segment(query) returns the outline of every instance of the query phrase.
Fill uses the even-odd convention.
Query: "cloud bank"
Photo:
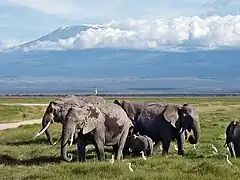
[[[20,44],[21,44],[21,42],[16,40],[10,39],[6,39],[8,40],[0,40],[0,52],[6,49],[11,48]]]
[[[183,17],[168,19],[161,19],[149,21],[147,20],[135,20],[131,19],[120,21],[111,21],[97,28],[91,28],[91,26],[86,30],[73,35],[67,39],[59,39],[56,41],[36,41],[25,46],[23,46],[23,51],[42,50],[60,50],[75,49],[98,48],[110,47],[113,48],[140,49],[167,50],[177,51],[178,50],[201,49],[233,48],[238,48],[240,45],[240,15],[234,16],[229,15],[223,17],[217,16],[213,16],[205,18],[202,18],[198,16],[188,17]],[[72,27],[68,27],[70,32]],[[65,30],[64,33],[68,33]]]

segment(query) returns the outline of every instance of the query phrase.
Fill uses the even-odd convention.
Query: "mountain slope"
[[[103,27],[100,25],[81,25],[79,26],[74,26],[62,27],[57,29],[52,32],[37,39],[14,47],[9,49],[5,50],[5,52],[22,51],[37,50],[43,50],[44,47],[41,48],[41,47],[35,49],[31,49],[31,47],[37,47],[39,43],[49,42],[53,43],[57,43],[62,40],[66,40],[67,39],[76,37],[78,34],[89,29],[98,29]],[[51,49],[49,48],[50,51]],[[48,49],[44,49],[47,50],[48,50]]]

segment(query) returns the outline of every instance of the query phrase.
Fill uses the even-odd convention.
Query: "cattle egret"
[[[217,148],[212,144],[212,147],[214,151],[214,154],[217,154],[218,152]]]
[[[139,152],[141,153],[143,159],[146,160],[146,158],[143,151]]]
[[[196,144],[195,145],[194,143],[193,148],[196,149]]]
[[[98,92],[96,87],[95,92],[96,97],[97,96]]]
[[[232,165],[232,164],[229,159],[228,155],[226,155],[228,164]]]
[[[131,166],[131,165],[130,161],[129,163],[127,163],[130,171],[133,172],[133,170]]]
[[[111,160],[110,158],[110,163],[113,164],[114,162],[114,156],[113,154]]]
[[[178,148],[176,144],[174,147],[177,152],[178,150]]]
[[[230,151],[228,147],[226,147],[227,151]]]
[[[162,152],[163,149],[161,143],[160,145],[160,149]]]

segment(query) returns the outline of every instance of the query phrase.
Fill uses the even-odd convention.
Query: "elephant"
[[[177,140],[178,148],[178,155],[184,155],[183,144],[183,132],[188,129],[189,133],[192,129],[193,134],[188,137],[188,142],[191,144],[195,144],[199,141],[200,135],[200,124],[198,112],[194,106],[190,104],[185,104],[181,105],[177,104],[168,104],[164,106],[157,104],[153,104],[146,107],[141,113],[138,118],[135,126],[138,132],[142,135],[146,135],[152,139],[155,144],[154,146],[161,141],[163,146],[162,154],[167,154],[169,150],[170,142],[175,139]]]
[[[63,97],[64,98],[54,100],[49,103],[48,107],[47,107],[42,119],[42,128],[38,134],[33,138],[40,136],[44,131],[46,135],[49,142],[49,143],[53,145],[55,143],[53,143],[51,134],[48,128],[50,124],[54,123],[52,122],[62,123],[65,119],[65,115],[66,115],[69,108],[73,106],[78,106],[80,107],[88,103],[99,104],[105,103],[106,102],[102,97],[98,96],[78,96],[70,95]]]
[[[138,154],[139,155],[141,151],[143,151],[145,155],[152,155],[153,153],[153,142],[151,138],[145,135],[140,135],[134,134],[131,139],[129,145],[129,152],[134,154]]]
[[[135,122],[143,109],[147,106],[152,104],[156,104],[159,102],[131,102],[127,100],[123,100],[121,101],[117,99],[112,102],[116,104],[117,104],[122,107],[127,114],[130,119],[131,119],[134,124]]]
[[[92,143],[95,147],[97,155],[99,161],[105,161],[104,146],[113,146],[113,150],[115,155],[115,159],[119,160],[122,156],[122,151],[124,147],[127,137],[133,126],[132,122],[123,109],[117,105],[113,103],[109,103],[94,105],[89,103],[82,107],[71,107],[66,114],[65,121],[63,121],[62,135],[61,148],[61,157],[63,161],[70,162],[72,159],[72,155],[67,153],[68,141],[73,135],[76,131],[78,133],[77,142],[77,146],[79,158],[79,161],[82,162],[86,161],[85,154],[85,146]]]
[[[231,121],[227,127],[226,130],[226,144],[229,149],[230,153],[232,157],[236,157],[235,158],[240,156],[240,122],[238,121]]]

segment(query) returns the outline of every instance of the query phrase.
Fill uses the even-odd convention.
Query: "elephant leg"
[[[162,140],[163,149],[162,154],[165,155],[163,154],[168,154],[171,140],[164,140],[163,142]]]
[[[186,129],[184,132],[185,139],[187,142],[188,137],[188,133]]]
[[[179,133],[179,135],[178,133],[176,138],[177,140],[178,154],[179,155],[184,155],[183,145],[184,139],[183,135],[184,137],[183,133]]]
[[[159,140],[157,143],[156,141],[154,145],[153,146],[153,155],[157,155],[157,152],[159,148],[160,150],[161,142]]]
[[[99,161],[105,161],[104,145],[103,141],[98,138],[95,138],[95,141],[96,145],[95,145],[98,158]]]
[[[80,137],[78,137],[77,140],[77,146],[79,158],[79,162],[85,162],[86,160],[85,153],[86,143],[84,139]]]
[[[118,145],[118,144],[117,144],[113,146],[113,151],[115,161],[117,157]]]
[[[128,129],[124,131],[123,132],[123,133],[120,139],[118,150],[117,155],[117,160],[120,160],[121,156],[122,158],[123,152],[122,154],[123,150],[123,149],[125,145],[129,131],[129,129]]]

